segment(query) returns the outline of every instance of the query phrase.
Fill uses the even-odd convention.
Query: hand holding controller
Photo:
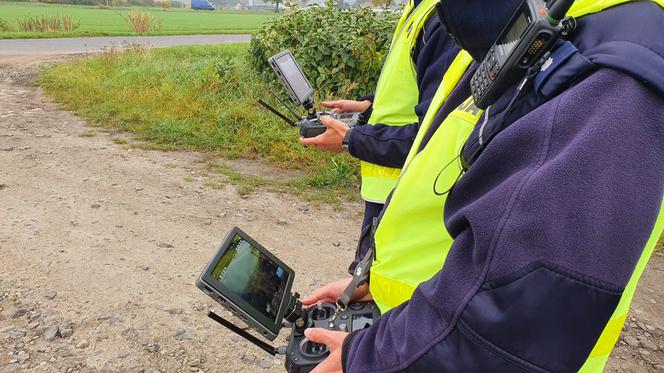
[[[351,303],[347,309],[338,313],[336,320],[334,317],[336,305],[329,303],[320,303],[307,310],[306,324],[299,328],[294,322],[286,353],[286,368],[288,372],[297,373],[308,373],[328,357],[336,352],[336,345],[330,350],[326,344],[333,345],[339,338],[339,333],[344,334],[357,330],[363,329],[371,325],[374,319],[379,318],[379,308],[372,302]],[[312,337],[310,341],[307,336]],[[335,331],[333,333],[327,331]]]

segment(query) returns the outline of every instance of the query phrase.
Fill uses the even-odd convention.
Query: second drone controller
[[[287,371],[291,373],[307,373],[312,370],[329,355],[327,346],[309,341],[304,335],[304,328],[322,328],[330,330],[345,332],[351,332],[369,327],[380,314],[378,307],[372,302],[357,302],[349,305],[345,311],[341,311],[336,319],[332,321],[336,306],[328,303],[318,305],[307,310],[306,325],[298,327],[296,322],[292,326],[291,334],[288,340],[287,352],[285,366]]]
[[[361,113],[341,113],[317,112],[314,117],[305,119],[302,121],[295,124],[300,128],[300,136],[304,138],[308,138],[317,136],[325,132],[326,128],[320,119],[324,116],[328,116],[341,121],[350,127],[353,127],[359,124],[361,120]]]

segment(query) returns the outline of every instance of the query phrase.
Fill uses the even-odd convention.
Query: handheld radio
[[[561,36],[570,32],[575,26],[573,18],[565,18],[565,15],[575,0],[550,0],[546,3],[541,0],[525,0],[518,9],[491,48],[471,79],[471,90],[476,106],[481,109],[485,109],[496,101],[506,89],[512,86],[525,76],[528,70],[541,63],[543,58],[554,46]]]

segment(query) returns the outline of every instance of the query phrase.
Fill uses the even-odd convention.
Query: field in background
[[[42,15],[71,16],[75,21],[80,22],[80,26],[72,32],[39,33],[35,32],[0,32],[0,39],[15,38],[71,37],[92,36],[109,36],[136,35],[124,19],[132,9],[139,9],[152,15],[161,22],[161,31],[147,33],[141,35],[173,35],[196,34],[239,33],[250,33],[255,31],[267,20],[275,16],[275,13],[267,12],[213,11],[196,11],[189,9],[173,9],[163,10],[159,8],[133,8],[129,7],[102,9],[92,6],[84,6],[32,3],[10,3],[0,2],[0,17],[16,27],[16,20],[25,16],[38,16]]]
[[[332,155],[304,148],[298,143],[299,131],[287,125],[256,103],[258,98],[274,101],[247,62],[247,44],[228,45],[145,50],[134,49],[123,52],[112,51],[96,56],[59,64],[46,69],[38,83],[63,106],[76,112],[100,126],[134,133],[136,138],[144,142],[133,146],[162,150],[188,149],[205,151],[228,158],[261,158],[280,168],[302,170],[301,176],[289,179],[267,180],[260,177],[247,177],[236,173],[219,163],[210,163],[210,169],[237,184],[241,193],[245,194],[260,186],[304,194],[312,199],[326,201],[337,201],[339,197],[358,196],[358,162],[347,154]]]

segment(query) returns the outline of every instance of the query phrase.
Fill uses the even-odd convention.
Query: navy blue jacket
[[[419,97],[415,110],[421,122],[441,81],[443,75],[459,51],[459,49],[443,28],[438,17],[433,13],[420,35],[413,57],[416,68]],[[380,124],[359,126],[353,129],[349,138],[349,153],[358,159],[383,166],[397,168],[402,167],[419,128],[419,122],[397,127]]]
[[[417,288],[409,301],[383,315],[370,328],[348,335],[343,346],[343,368],[349,372],[572,372],[582,365],[616,307],[656,222],[664,191],[664,72],[664,10],[651,2],[633,2],[582,18],[572,40],[582,53],[571,58],[543,85],[528,85],[504,121],[509,124],[498,133],[448,195],[443,222],[455,241],[440,272]],[[433,122],[431,133],[439,127],[446,115],[469,96],[470,70]],[[494,105],[486,129],[498,126],[513,89]],[[462,9],[494,2],[487,0],[447,0]]]

